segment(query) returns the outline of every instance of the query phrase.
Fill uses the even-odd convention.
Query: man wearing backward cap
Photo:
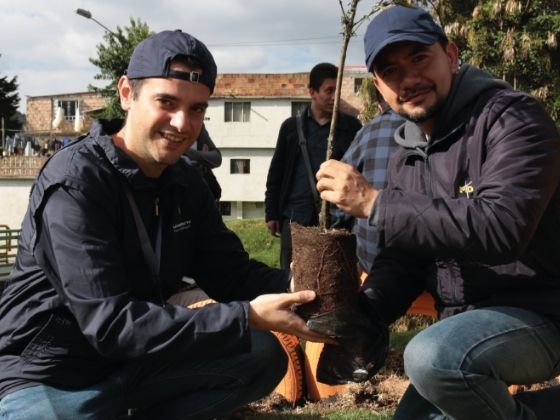
[[[249,258],[237,236],[225,227],[211,193],[196,169],[181,157],[199,135],[218,71],[211,54],[201,42],[182,31],[164,31],[141,42],[134,51],[126,74],[118,82],[121,106],[127,112],[126,121],[101,121],[87,134],[53,156],[43,167],[33,187],[15,264],[0,301],[0,412],[5,419],[111,419],[133,407],[146,418],[181,419],[217,417],[271,392],[286,372],[286,355],[269,329],[294,334],[309,340],[320,340],[290,308],[313,299],[314,292],[285,293],[290,283],[289,272],[273,269]],[[198,285],[218,303],[194,310],[167,303],[168,298],[180,289],[184,275],[196,279]]]

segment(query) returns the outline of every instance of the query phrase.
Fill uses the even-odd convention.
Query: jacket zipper
[[[428,152],[426,151],[424,155],[424,158],[426,170],[426,178],[425,182],[426,186],[425,185],[426,191],[427,193],[430,198],[433,198],[432,184],[431,181],[431,172]]]

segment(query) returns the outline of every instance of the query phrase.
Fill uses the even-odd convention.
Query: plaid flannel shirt
[[[387,181],[387,167],[390,155],[397,145],[393,137],[395,130],[404,123],[404,119],[390,110],[388,110],[369,121],[358,133],[341,160],[353,166],[364,175],[375,188],[382,189],[386,187]],[[362,269],[369,271],[374,259],[378,252],[377,243],[377,230],[369,224],[367,219],[356,219],[331,205],[331,213],[334,218],[333,227],[341,227],[352,228],[357,240],[357,256]]]

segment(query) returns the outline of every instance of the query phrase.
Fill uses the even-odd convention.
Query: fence
[[[0,225],[0,282],[4,280],[8,275],[15,261],[21,230],[19,229],[11,229],[6,225]]]

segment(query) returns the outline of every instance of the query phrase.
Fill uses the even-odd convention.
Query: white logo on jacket
[[[466,182],[466,180],[464,185],[459,187],[459,194],[465,194],[467,198],[470,198],[470,195],[474,193],[474,188],[472,185],[472,181]]]
[[[173,225],[172,228],[173,228],[173,232],[176,233],[185,230],[190,229],[192,221],[191,220],[187,220]]]

